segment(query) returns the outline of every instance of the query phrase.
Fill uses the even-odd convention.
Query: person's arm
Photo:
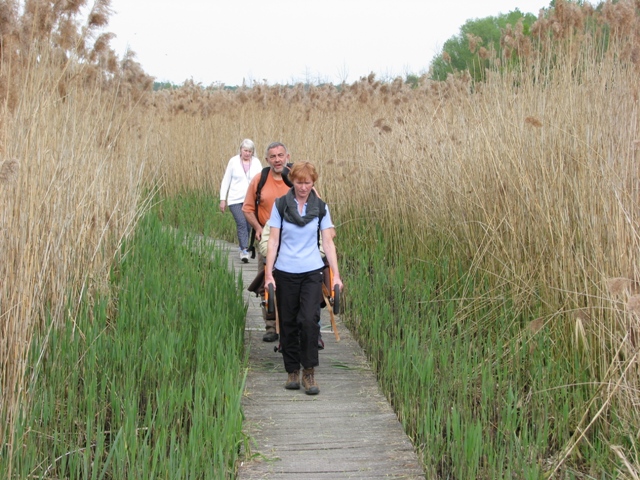
[[[254,230],[256,240],[259,241],[261,237],[262,229],[257,217],[257,211],[255,203],[256,201],[256,192],[259,176],[255,176],[249,184],[243,205],[242,210],[246,219]]]
[[[270,228],[268,222],[263,228],[261,233],[261,237],[258,244],[258,250],[261,255],[266,259],[267,255],[268,243]]]
[[[243,212],[245,217],[249,223],[253,228],[255,232],[255,237],[257,241],[260,241],[262,233],[262,227],[258,221],[256,214],[252,212],[245,211],[243,207]]]
[[[321,231],[322,243],[326,258],[332,271],[333,277],[333,281],[332,290],[337,285],[342,292],[343,288],[343,284],[340,275],[338,266],[336,249],[334,244],[335,228],[331,227]]]
[[[269,239],[267,243],[267,252],[265,272],[265,279],[264,283],[266,288],[270,283],[274,285],[274,290],[276,289],[276,285],[273,276],[273,270],[275,262],[277,252],[280,240],[280,228],[270,227]]]

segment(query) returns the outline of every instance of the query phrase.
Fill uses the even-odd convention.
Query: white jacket
[[[228,205],[243,203],[245,198],[247,189],[251,180],[255,175],[260,174],[262,167],[260,160],[256,157],[252,157],[251,163],[249,171],[245,174],[240,155],[236,155],[229,160],[220,187],[220,200],[226,200]]]

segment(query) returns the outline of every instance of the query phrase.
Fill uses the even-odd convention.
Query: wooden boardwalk
[[[328,309],[323,309],[322,334],[326,349],[320,351],[320,366],[316,368],[316,377],[320,390],[320,395],[308,396],[302,390],[287,390],[283,387],[287,377],[284,369],[281,354],[274,352],[274,343],[263,342],[264,325],[260,308],[260,299],[246,290],[258,271],[255,258],[243,265],[239,259],[237,246],[224,242],[218,242],[219,246],[229,252],[230,267],[242,274],[248,306],[246,321],[245,342],[249,351],[249,368],[243,402],[245,432],[251,439],[251,451],[239,466],[238,479],[365,479],[386,478],[425,479],[424,474],[414,449],[385,397],[380,391],[362,350],[337,318],[337,324],[341,340],[337,343],[330,327]]]

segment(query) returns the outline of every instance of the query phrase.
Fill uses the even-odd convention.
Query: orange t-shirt
[[[265,183],[262,188],[261,193],[260,203],[258,207],[257,217],[261,226],[264,226],[270,217],[273,204],[277,198],[286,194],[290,189],[282,179],[275,179],[270,172]],[[251,181],[246,194],[242,209],[243,212],[255,212],[256,191],[261,175],[257,174]]]

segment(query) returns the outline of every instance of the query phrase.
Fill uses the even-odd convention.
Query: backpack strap
[[[317,240],[318,248],[320,248],[321,231],[320,229],[321,223],[326,213],[326,204],[324,201],[320,200],[320,210],[318,218],[318,225]]]
[[[268,179],[271,168],[272,167],[268,166],[261,169],[260,178],[256,189],[255,202],[255,213],[257,218],[257,214],[261,199],[261,191]],[[293,164],[291,163],[287,163],[284,168],[282,174],[282,179],[289,188],[293,187],[293,183],[289,180],[288,175]],[[255,250],[255,238],[256,234],[255,229],[251,228],[249,247],[248,249],[251,253],[251,258],[254,259],[256,255]]]
[[[261,191],[267,181],[270,170],[270,167],[264,167],[261,172],[259,181],[257,186],[255,199],[256,215],[257,217],[257,209],[260,203],[261,195]]]
[[[270,167],[264,167],[261,171],[260,175],[260,179],[257,186],[256,190],[255,201],[255,210],[256,219],[258,215],[258,210],[261,198],[261,191],[267,181],[270,170]],[[250,234],[249,248],[247,250],[251,252],[251,258],[254,259],[256,255],[255,241],[256,233],[255,229],[252,226]]]
[[[276,208],[279,213],[281,218],[280,233],[280,240],[278,244],[278,248],[277,249],[275,258],[277,259],[279,253],[282,237],[283,219],[286,201],[285,200],[285,196],[284,196],[277,198],[275,202]]]
[[[285,183],[289,188],[293,188],[293,184],[291,181],[288,177],[289,172],[290,174],[291,167],[294,165],[291,163],[287,163],[283,169],[282,176],[282,178]]]

